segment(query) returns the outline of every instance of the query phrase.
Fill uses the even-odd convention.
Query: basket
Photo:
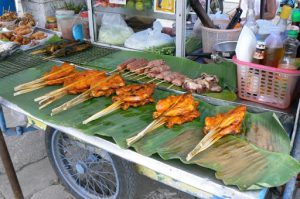
[[[202,40],[203,52],[206,53],[211,53],[213,50],[213,46],[218,43],[225,41],[237,41],[241,32],[242,28],[236,29],[228,29],[230,30],[222,29],[216,29],[208,28],[203,26],[201,27],[202,31]]]
[[[238,60],[235,55],[232,60],[237,64],[238,86],[238,94],[240,98],[251,101],[264,104],[282,109],[288,108],[291,102],[293,93],[300,75],[300,71],[296,70],[290,70],[282,69],[261,65],[245,62]]]

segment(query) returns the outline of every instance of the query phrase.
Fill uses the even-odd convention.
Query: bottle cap
[[[285,5],[282,7],[282,11],[280,15],[280,18],[284,19],[288,19],[290,14],[292,10],[293,9],[289,6]]]
[[[52,16],[50,16],[46,18],[46,21],[50,23],[56,23],[56,18]]]
[[[298,36],[299,31],[295,30],[289,30],[288,33],[288,37],[296,39]]]
[[[264,50],[266,47],[266,42],[262,41],[257,41],[256,48],[259,49]]]
[[[300,9],[294,9],[293,13],[292,14],[292,22],[300,22]]]

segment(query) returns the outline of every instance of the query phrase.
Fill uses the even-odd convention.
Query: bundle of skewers
[[[155,88],[155,84],[151,83],[147,83],[149,84],[138,84],[128,85],[120,88],[116,90],[116,94],[117,95],[112,98],[113,104],[101,111],[95,114],[87,119],[83,121],[83,124],[86,124],[97,119],[106,115],[114,111],[119,109],[126,110],[130,107],[137,107],[142,106],[155,101],[152,97]]]
[[[185,94],[176,96],[170,96],[164,99],[158,101],[156,105],[156,110],[153,114],[154,121],[148,125],[145,129],[140,132],[135,136],[127,139],[126,141],[128,146],[130,146],[141,139],[147,134],[151,132],[165,124],[168,128],[172,128],[175,125],[180,125],[184,123],[192,121],[201,115],[198,110],[199,103],[193,99],[192,93]]]
[[[20,85],[15,87],[14,90],[15,91],[14,96],[15,96],[30,92],[47,86],[56,85],[62,84],[66,79],[71,78],[73,77],[75,72],[75,68],[74,66],[67,63],[65,63],[60,66],[53,66],[51,70],[50,71],[45,73],[42,77],[30,82],[26,83]]]
[[[55,58],[62,57],[73,54],[79,52],[83,51],[92,47],[92,44],[88,42],[82,41],[84,42],[78,41],[70,42],[62,41],[64,42],[60,42],[53,44],[48,45],[44,48],[36,51],[34,51],[30,54],[36,55],[41,54],[48,56],[44,59],[50,59]]]
[[[195,79],[188,78],[188,77],[178,72],[171,71],[171,69],[164,60],[158,59],[160,60],[155,60],[149,61],[145,59],[141,58],[132,58],[117,67],[118,71],[122,71],[126,70],[130,72],[125,77],[138,81],[143,79],[150,78],[150,82],[159,81],[158,85],[165,82],[166,83],[170,83],[169,89],[175,86],[181,87],[187,91],[200,94],[207,92],[220,92],[223,90],[219,84],[219,78],[215,75],[211,75],[206,73],[202,73],[201,76]]]

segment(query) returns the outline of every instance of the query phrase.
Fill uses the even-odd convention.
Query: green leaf
[[[216,176],[223,180],[225,184],[238,186],[241,189],[250,189],[266,187],[278,186],[285,183],[299,171],[299,164],[288,155],[290,150],[288,136],[278,121],[271,112],[260,114],[247,113],[244,128],[245,132],[238,136],[228,136],[222,139],[212,147],[199,155],[194,163],[217,171]],[[13,95],[13,88],[17,85],[30,81],[39,77],[52,66],[56,63],[47,61],[42,67],[28,69],[7,77],[0,79],[0,96],[14,103],[32,115],[45,121],[64,126],[76,128],[86,134],[112,138],[120,147],[126,148],[126,144],[125,140],[145,128],[152,120],[152,114],[155,109],[155,105],[151,104],[137,108],[131,108],[127,111],[119,110],[98,120],[94,121],[87,125],[81,125],[82,121],[111,104],[111,97],[96,98],[85,102],[67,111],[52,117],[49,114],[52,109],[73,98],[75,96],[67,96],[48,107],[42,110],[38,110],[38,106],[33,99],[60,87],[57,86],[44,88],[34,92],[15,97]],[[186,154],[198,143],[203,136],[201,130],[204,124],[204,120],[206,116],[212,116],[218,113],[227,111],[233,107],[215,106],[211,105],[204,102],[200,102],[199,109],[201,113],[201,118],[188,123],[169,129],[162,127],[153,132],[142,139],[133,146],[136,151],[147,156],[158,154],[165,159],[180,159],[184,162]],[[156,101],[166,97],[174,93],[158,90],[156,90],[154,96]],[[109,57],[101,59],[106,61],[100,63],[112,64],[116,62]],[[254,167],[260,168],[263,173],[256,171],[252,174]],[[229,170],[234,167],[239,173]],[[174,63],[170,58],[167,62]],[[186,73],[196,73],[185,70]]]
[[[271,187],[285,184],[290,178],[296,175],[300,172],[300,166],[298,162],[287,154],[272,152],[259,148],[243,139],[233,136],[226,136],[213,145],[213,146],[197,155],[191,162],[199,165],[205,167],[215,170],[217,178],[222,180],[227,185],[237,185],[241,190],[254,189],[258,187]],[[186,155],[196,146],[203,136],[198,130],[190,130],[170,141],[163,147],[159,150],[159,154],[165,159],[180,158],[183,162],[187,163],[185,160]]]

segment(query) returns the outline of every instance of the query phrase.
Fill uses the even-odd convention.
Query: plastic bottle
[[[280,15],[280,19],[278,23],[277,24],[278,28],[279,26],[280,32],[285,32],[287,27],[287,22],[289,17],[292,10],[293,9],[289,6],[285,5],[282,8],[282,10]]]
[[[297,39],[298,35],[298,31],[293,30],[289,30],[288,33],[288,39],[286,39],[284,43],[284,47],[285,53],[283,58],[280,63],[279,68],[294,70],[298,69],[297,68],[295,65],[295,61],[297,52],[297,49],[299,45],[299,41]]]
[[[265,41],[267,49],[266,57],[265,60],[264,65],[274,67],[278,67],[279,64],[284,54],[283,43],[280,33],[281,33],[279,28],[274,28],[271,33],[266,39]]]
[[[292,20],[292,25],[294,26],[298,26],[296,27],[300,28],[300,9],[294,9],[293,13],[292,14],[292,18],[291,16]],[[300,40],[300,34],[298,34],[298,40]]]
[[[253,55],[252,59],[252,63],[259,64],[261,65],[265,63],[264,62],[266,57],[266,45],[264,41],[257,41],[256,48],[256,50],[254,54]]]
[[[256,17],[255,13],[254,6],[255,1],[253,0],[248,0],[248,8],[246,16],[246,20],[245,25],[251,29],[254,34],[257,34],[258,30],[258,26],[256,22],[256,18],[254,17]]]

